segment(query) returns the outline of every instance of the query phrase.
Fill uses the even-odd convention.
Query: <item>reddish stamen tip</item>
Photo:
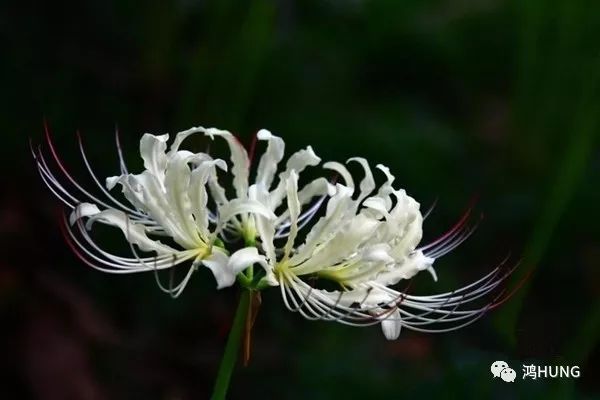
[[[61,233],[65,241],[70,249],[76,256],[78,258],[87,265],[93,268],[97,267],[87,259],[80,250],[79,250],[67,231],[68,220],[66,215],[63,211],[61,220],[59,222]]]
[[[397,307],[401,305],[408,296],[408,292],[412,286],[413,280],[411,277],[407,285],[401,293],[400,297],[400,301],[396,304]]]
[[[471,205],[461,217],[458,222],[455,223],[453,227],[441,236],[421,248],[423,250],[428,249],[443,241],[456,232],[464,226],[472,211],[472,207]]]
[[[520,279],[520,280],[510,292],[505,296],[499,300],[493,302],[487,310],[492,310],[498,307],[503,304],[515,295],[520,288],[528,281],[532,274],[534,269],[530,268],[526,273],[524,277]],[[517,264],[510,272],[509,270],[509,274],[513,272],[519,264],[518,262]]]
[[[256,132],[253,136],[250,146],[249,151],[249,164],[252,165],[255,153],[258,137],[257,139],[257,134]]]
[[[78,186],[75,180],[68,171],[58,155],[51,137],[46,121],[44,121],[45,134],[46,140],[53,158],[58,166],[59,168],[70,182],[77,187]],[[78,138],[79,136],[79,132],[77,132]]]

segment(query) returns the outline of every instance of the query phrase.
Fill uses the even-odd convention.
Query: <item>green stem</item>
[[[235,366],[241,341],[241,336],[244,330],[245,321],[249,304],[250,294],[249,290],[243,289],[231,329],[228,337],[225,349],[218,372],[212,396],[212,400],[220,400],[225,399],[229,385],[233,369]]]

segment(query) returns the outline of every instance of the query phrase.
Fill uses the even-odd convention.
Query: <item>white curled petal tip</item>
[[[259,140],[267,140],[271,138],[273,136],[270,131],[269,131],[265,129],[262,129],[258,131],[256,135]]]
[[[204,129],[204,134],[214,140],[214,136],[233,136],[231,132],[225,130],[221,130],[213,127],[209,128]]]
[[[236,282],[236,275],[245,269],[255,264],[260,264],[263,268],[267,269],[268,265],[264,256],[260,255],[255,247],[247,247],[237,251],[228,257],[227,255],[215,248],[211,256],[201,261],[205,266],[211,270],[217,282],[217,289],[220,289],[231,286]]]
[[[395,177],[390,173],[390,169],[386,166],[382,164],[378,164],[377,163],[376,168],[383,172],[386,176],[390,185],[395,179]]]
[[[121,179],[124,175],[119,175],[121,176],[114,176],[106,178],[106,185],[105,185],[108,190],[112,190]]]
[[[317,156],[312,147],[310,145],[306,147],[306,151],[311,160],[312,164],[313,162],[315,166],[317,164],[321,161],[321,157]]]
[[[178,132],[173,143],[170,147],[169,154],[171,155],[177,152],[182,143],[186,138],[195,133],[201,133],[205,131],[205,127],[199,126],[197,127],[193,127],[184,131]]]
[[[389,216],[389,210],[387,209],[387,205],[384,199],[383,198],[374,196],[374,197],[367,198],[363,203],[364,208],[368,208],[376,211],[387,217]]]
[[[233,200],[223,205],[220,210],[220,218],[222,223],[225,223],[235,215],[244,213],[248,213],[260,215],[272,221],[276,219],[276,216],[272,210],[268,209],[265,205],[258,201],[253,200],[233,199]]]
[[[209,269],[210,269],[217,283],[217,289],[220,289],[231,286],[235,283],[236,276],[228,265],[229,257],[223,252],[213,247],[213,251],[211,255],[200,262]]]
[[[80,219],[85,217],[89,217],[101,213],[100,209],[94,204],[88,203],[81,203],[72,211],[69,217],[69,222],[71,226],[74,225],[76,221]]]
[[[386,314],[384,318],[381,322],[381,326],[384,336],[389,340],[394,340],[398,338],[400,334],[402,326],[401,316],[399,310],[395,309],[391,314]]]
[[[253,247],[247,247],[239,250],[232,254],[229,259],[228,264],[228,268],[236,275],[240,272],[256,263],[260,264],[263,268],[267,268],[267,262],[264,256],[259,254],[257,248]]]
[[[214,159],[216,160],[212,160],[212,165],[214,165],[222,170],[226,172],[228,171],[228,167],[226,162],[224,160],[220,159]]]
[[[322,166],[323,169],[331,170],[339,174],[342,178],[346,186],[354,189],[354,181],[351,175],[346,166],[338,162],[334,161],[328,161],[330,162],[325,162]]]
[[[353,157],[349,159],[348,158],[347,163],[354,162],[358,163],[362,166],[365,175],[363,179],[360,184],[361,198],[366,197],[370,192],[374,190],[376,186],[374,178],[370,167],[367,160],[361,157]]]
[[[265,256],[258,253],[257,247],[247,247],[237,251],[231,255],[228,264],[228,268],[236,275],[245,269],[255,264],[259,264],[265,271],[265,276],[263,279],[270,286],[278,286],[279,283],[272,270],[272,268],[267,261]]]

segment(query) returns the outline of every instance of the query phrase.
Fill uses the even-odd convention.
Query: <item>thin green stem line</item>
[[[241,342],[241,336],[244,330],[245,321],[248,309],[250,296],[249,290],[243,289],[231,329],[228,337],[224,352],[218,372],[211,400],[221,400],[225,399],[233,370],[235,366]]]

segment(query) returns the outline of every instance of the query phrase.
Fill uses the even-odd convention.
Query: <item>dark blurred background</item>
[[[438,336],[404,331],[398,341],[387,342],[378,327],[359,329],[330,323],[306,321],[284,309],[277,290],[263,292],[263,305],[255,325],[252,364],[234,372],[230,398],[330,399],[335,398],[595,398],[599,395],[600,259],[599,189],[600,157],[597,138],[600,127],[600,1],[409,0],[295,1],[285,0],[199,2],[189,0],[136,2],[124,1],[4,2],[0,6],[0,120],[2,131],[0,226],[2,253],[0,260],[0,397],[10,399],[177,399],[208,398],[239,295],[235,287],[217,292],[210,273],[198,273],[177,301],[158,291],[152,275],[109,276],[86,267],[69,252],[60,235],[56,214],[58,202],[44,187],[29,156],[28,139],[41,143],[45,117],[62,155],[77,177],[85,178],[85,168],[78,154],[75,132],[80,129],[91,161],[101,177],[119,174],[113,135],[118,124],[129,164],[141,168],[137,147],[142,133],[174,133],[198,124],[233,130],[246,144],[260,127],[285,138],[288,152],[311,144],[324,160],[342,160],[359,155],[391,167],[399,183],[426,208],[438,198],[438,205],[425,224],[425,239],[432,239],[454,223],[474,196],[480,196],[476,209],[486,215],[476,234],[456,251],[436,262],[440,282],[433,285],[425,274],[416,279],[415,293],[451,289],[481,276],[511,251],[511,263],[524,259],[512,284],[532,270],[528,283],[500,309],[466,329]],[[580,379],[521,380],[521,364],[580,365]],[[492,379],[489,368],[494,360],[506,360],[519,374],[514,385]]]

